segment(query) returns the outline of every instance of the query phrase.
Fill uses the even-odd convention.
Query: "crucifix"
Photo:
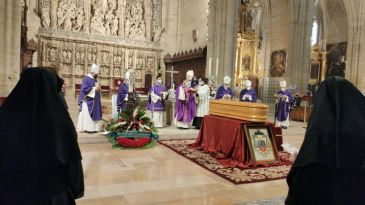
[[[174,67],[172,66],[171,70],[165,72],[167,73],[171,73],[171,78],[170,76],[171,82],[171,88],[174,89],[175,89],[173,82],[173,74],[175,73],[179,73],[179,71],[174,71]]]

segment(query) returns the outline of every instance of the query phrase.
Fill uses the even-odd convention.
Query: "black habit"
[[[40,68],[29,68],[22,73],[19,82],[0,108],[0,205],[75,205],[75,199],[83,196],[84,188],[83,173],[81,161],[81,155],[77,140],[77,134],[71,119],[60,98],[59,95],[63,81],[55,74]]]
[[[309,121],[303,144],[287,178],[289,190],[285,205],[365,205],[365,102],[365,98],[361,92],[348,81],[340,77],[330,77],[321,83],[313,102],[314,104],[311,117]]]

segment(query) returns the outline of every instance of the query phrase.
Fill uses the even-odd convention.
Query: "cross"
[[[173,65],[172,68],[170,71],[166,71],[166,73],[171,73],[171,88],[174,89],[173,82],[173,74],[175,73],[179,73],[179,71],[174,71]]]

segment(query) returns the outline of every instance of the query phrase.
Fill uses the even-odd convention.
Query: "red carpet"
[[[261,167],[249,168],[245,169],[236,167],[228,167],[218,163],[216,159],[208,153],[205,153],[196,149],[190,147],[187,145],[194,143],[196,140],[160,140],[159,143],[165,146],[170,149],[200,166],[217,175],[229,181],[234,184],[241,184],[261,182],[281,179],[285,179],[290,169],[291,165],[284,165],[265,167]],[[280,155],[284,155],[282,152]]]

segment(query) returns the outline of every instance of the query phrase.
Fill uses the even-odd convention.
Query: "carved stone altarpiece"
[[[140,88],[145,87],[145,75],[154,76],[158,73],[161,52],[159,39],[153,37],[161,34],[161,0],[39,0],[39,15],[41,19],[41,27],[38,34],[39,44],[39,65],[44,66],[54,66],[58,67],[60,75],[64,78],[69,88],[81,83],[82,79],[88,72],[89,67],[93,63],[101,64],[99,82],[104,86],[108,86],[112,87],[114,79],[122,78],[128,69],[135,69],[135,87]]]

